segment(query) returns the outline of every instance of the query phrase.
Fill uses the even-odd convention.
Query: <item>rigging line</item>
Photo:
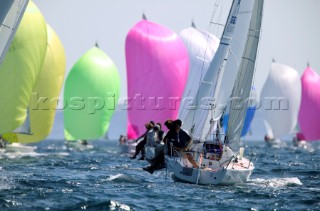
[[[211,15],[211,19],[210,23],[213,22],[214,17],[216,13],[216,11],[221,1],[222,0],[216,0],[214,4],[214,8],[212,13]],[[205,58],[205,56],[207,53],[208,49],[208,45],[210,37],[212,24],[211,23],[209,29],[206,42],[206,46],[203,58]],[[200,81],[199,82],[199,87],[201,86],[201,82],[203,77],[204,71],[204,66],[205,62],[203,61],[201,69]],[[193,125],[194,124],[195,118],[195,112],[193,112],[192,121]],[[199,89],[198,87],[197,93],[197,97],[196,102],[198,102]],[[198,107],[198,105],[195,106]],[[205,70],[206,71],[209,69]],[[195,108],[198,109],[200,108]]]
[[[260,19],[261,17],[261,21],[260,30],[258,30],[259,32],[259,41],[261,40],[262,36],[263,27],[264,17],[263,19],[264,13],[264,1],[262,1],[262,13]],[[257,64],[257,62],[255,62],[255,68],[254,66],[253,76],[252,85],[253,87],[255,83],[255,79]],[[258,57],[259,59],[260,48],[261,42],[258,43],[258,44],[256,56],[256,61]],[[251,91],[253,90],[250,90],[250,94],[251,96]],[[261,4],[261,1],[260,2]]]

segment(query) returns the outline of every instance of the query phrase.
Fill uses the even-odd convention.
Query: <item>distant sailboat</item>
[[[187,28],[180,32],[180,36],[184,42],[188,50],[189,57],[190,63],[189,68],[189,74],[187,82],[184,91],[181,104],[179,110],[179,119],[183,122],[192,121],[192,119],[186,119],[187,114],[189,109],[192,109],[193,104],[195,100],[195,97],[199,88],[200,83],[205,75],[219,45],[220,40],[215,36],[205,31],[198,30],[192,21],[192,27]]]
[[[189,65],[189,60],[187,50],[177,34],[165,27],[147,20],[142,20],[130,29],[126,38],[125,48],[127,72],[128,94],[128,139],[135,139],[145,132],[144,124],[151,120],[162,123],[169,119],[173,119],[177,118],[179,105],[188,75]]]
[[[87,144],[86,140],[94,140],[103,137],[108,130],[110,121],[118,101],[120,88],[120,79],[117,68],[113,62],[103,51],[96,47],[93,47],[80,58],[72,68],[65,82],[64,97],[64,105],[66,105],[64,111],[64,121],[65,137],[67,141],[82,140],[85,145]],[[66,142],[70,144],[75,142]]]
[[[18,134],[17,137],[20,143],[31,143],[40,141],[45,139],[50,133],[53,125],[55,114],[57,103],[56,105],[56,100],[58,99],[63,81],[66,65],[66,58],[63,46],[59,38],[52,28],[47,24],[47,33],[48,37],[46,53],[42,69],[33,90],[33,96],[30,103],[29,107],[30,113],[30,121],[32,134],[28,135]],[[36,104],[40,98],[46,98],[47,100],[42,103]]]
[[[18,132],[23,132],[21,131],[15,130],[25,122],[28,128],[27,110],[31,100],[32,92],[41,71],[47,46],[47,32],[45,20],[39,10],[33,2],[29,2],[15,36],[5,57],[5,58],[0,66],[0,95],[2,100],[0,102],[0,133],[4,138],[8,132],[9,133],[13,131]],[[14,142],[17,138],[12,137],[7,139]]]
[[[308,66],[305,70],[301,78],[302,87],[302,91],[301,104],[299,113],[298,118],[300,129],[303,136],[304,140],[309,141],[313,141],[320,140],[320,127],[319,129],[320,121],[320,78],[319,74],[315,72],[312,68]]]
[[[26,8],[28,4],[29,0],[3,0],[2,2],[1,0],[0,15],[0,40],[1,38],[0,47],[0,66],[2,62],[13,39],[17,29],[19,25]]]
[[[277,63],[273,63],[268,77],[263,88],[261,92],[260,99],[263,108],[262,113],[263,118],[266,122],[265,123],[269,131],[269,135],[266,138],[266,142],[272,142],[273,139],[279,139],[283,136],[290,133],[295,127],[297,123],[297,118],[299,110],[301,98],[301,84],[299,76],[297,71],[289,66]]]

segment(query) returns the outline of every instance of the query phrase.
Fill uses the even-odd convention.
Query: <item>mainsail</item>
[[[67,140],[88,139],[90,140],[99,138],[104,136],[108,129],[110,121],[118,101],[120,89],[120,79],[117,68],[111,59],[102,51],[98,47],[93,47],[78,60],[71,70],[66,79],[64,93],[64,122],[65,136]]]
[[[249,28],[245,48],[242,57],[239,71],[233,89],[231,97],[231,101],[230,114],[228,122],[227,143],[233,151],[238,151],[239,144],[242,131],[245,121],[247,109],[250,105],[250,92],[251,92],[255,67],[261,28],[264,0],[255,0],[255,1]]]
[[[221,116],[228,102],[237,73],[239,64],[245,43],[246,37],[248,31],[243,29],[248,29],[254,0],[250,0],[246,1],[236,0],[232,4],[225,28],[221,38],[219,47],[201,84],[196,97],[196,104],[198,108],[194,110],[190,110],[188,113],[195,121],[185,123],[183,127],[191,132],[194,139],[204,140],[210,132],[210,128],[212,121],[210,119],[217,121]]]
[[[301,83],[300,78],[296,70],[286,65],[277,63],[273,63],[268,77],[263,88],[261,92],[260,98],[260,102],[262,106],[262,117],[267,121],[270,126],[272,130],[273,138],[278,138],[289,133],[293,130],[297,123],[297,119],[300,105],[301,97]]]
[[[218,47],[220,42],[218,38],[209,32],[198,30],[193,23],[192,26],[183,30],[180,34],[180,36],[184,42],[188,50],[189,57],[190,61],[189,70],[189,74],[187,82],[182,99],[179,110],[179,119],[185,122],[192,121],[192,119],[187,119],[186,117],[189,109],[192,109],[192,104],[199,88],[200,83],[205,75]]]
[[[320,140],[320,131],[319,127],[320,123],[320,78],[319,74],[315,72],[312,68],[308,66],[305,70],[301,78],[302,88],[302,94],[300,110],[298,115],[299,125],[302,133],[305,137],[305,139],[309,141],[314,140]]]
[[[177,118],[180,98],[181,99],[188,75],[189,65],[189,60],[187,50],[183,43],[176,33],[161,25],[145,20],[140,20],[128,33],[125,45],[127,73],[128,93],[128,138],[133,139],[144,133],[145,129],[144,124],[151,120],[162,123],[168,119],[173,119]]]
[[[1,2],[0,13],[0,41],[1,39],[0,46],[0,64],[1,64],[10,45],[18,27],[27,6],[29,0],[2,0]]]
[[[41,13],[34,3],[30,1],[19,26],[15,36],[7,53],[0,67],[0,94],[1,98],[0,105],[0,134],[12,131],[21,125],[25,120],[27,113],[27,108],[29,104],[33,88],[35,84],[42,67],[47,45],[47,33],[45,21]]]

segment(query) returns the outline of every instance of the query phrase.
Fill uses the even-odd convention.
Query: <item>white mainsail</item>
[[[187,119],[186,117],[189,109],[192,109],[192,104],[199,88],[200,83],[202,80],[210,64],[219,45],[220,40],[212,34],[208,32],[199,30],[195,26],[193,22],[191,27],[187,28],[183,30],[180,34],[180,36],[184,42],[188,50],[190,61],[189,75],[182,99],[182,101],[179,110],[179,119],[185,122],[192,121],[192,119]]]
[[[286,65],[278,63],[273,63],[268,77],[263,88],[261,92],[260,99],[262,106],[262,114],[263,118],[267,121],[270,126],[272,130],[273,138],[278,138],[289,133],[293,130],[297,123],[297,119],[300,106],[301,96],[301,81],[298,72],[294,69]]]
[[[242,58],[239,72],[238,72],[236,81],[232,92],[231,99],[233,99],[230,106],[230,114],[228,122],[227,143],[233,151],[238,151],[239,143],[242,130],[245,120],[247,109],[250,105],[250,93],[252,89],[252,86],[257,54],[261,28],[264,0],[258,0],[254,5],[253,13],[251,18],[249,31],[247,37],[246,45]]]
[[[204,140],[209,132],[210,130],[211,123],[210,119],[217,120],[221,117],[222,113],[226,106],[230,97],[235,79],[239,68],[241,57],[243,52],[248,31],[243,29],[249,28],[249,25],[254,2],[254,0],[250,0],[242,1],[238,0],[233,2],[221,40],[219,47],[215,56],[211,63],[209,68],[200,86],[196,99],[197,103],[195,104],[202,107],[192,110],[188,114],[194,118],[194,121],[185,125],[184,129],[191,129],[192,134],[194,139]]]
[[[17,29],[21,20],[25,10],[28,4],[29,0],[2,0],[1,2],[0,13],[0,41],[1,39],[0,46],[0,64],[1,64],[14,36]]]

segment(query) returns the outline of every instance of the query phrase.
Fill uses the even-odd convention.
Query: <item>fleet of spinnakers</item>
[[[185,29],[178,35],[168,28],[148,20],[145,16],[128,31],[125,42],[125,51],[127,82],[121,82],[118,70],[112,59],[108,56],[97,46],[90,49],[76,62],[65,78],[66,64],[66,58],[63,45],[55,31],[46,22],[40,11],[32,1],[24,0],[25,6],[19,7],[19,13],[23,14],[11,20],[2,15],[0,21],[8,25],[12,24],[10,30],[0,28],[1,39],[7,41],[1,43],[0,76],[1,81],[0,86],[0,133],[2,138],[9,142],[31,143],[43,140],[50,134],[53,123],[62,86],[64,84],[63,102],[64,126],[65,139],[71,141],[80,140],[84,141],[98,139],[104,137],[109,128],[110,122],[119,99],[121,84],[127,83],[127,138],[133,140],[145,133],[145,123],[151,120],[163,123],[168,119],[180,119],[183,123],[192,121],[187,114],[190,104],[195,101],[199,88],[220,44],[220,40],[214,34],[197,29],[193,22],[191,27]],[[271,140],[280,139],[289,134],[297,136],[299,140],[312,141],[320,140],[320,75],[308,65],[300,79],[298,71],[284,64],[273,62],[267,79],[260,94],[260,107],[253,106],[247,108],[244,125],[242,129],[241,137],[246,136],[257,109],[259,109],[267,130],[265,139]],[[228,114],[229,104],[223,116],[223,132],[227,133]],[[256,94],[251,91],[251,97],[256,98]],[[234,81],[235,75],[231,74],[230,78]],[[8,15],[14,11],[7,10]],[[13,24],[19,25],[16,29]],[[38,100],[44,98],[48,100]],[[240,50],[237,54],[241,55]],[[228,76],[223,79],[227,80]]]

